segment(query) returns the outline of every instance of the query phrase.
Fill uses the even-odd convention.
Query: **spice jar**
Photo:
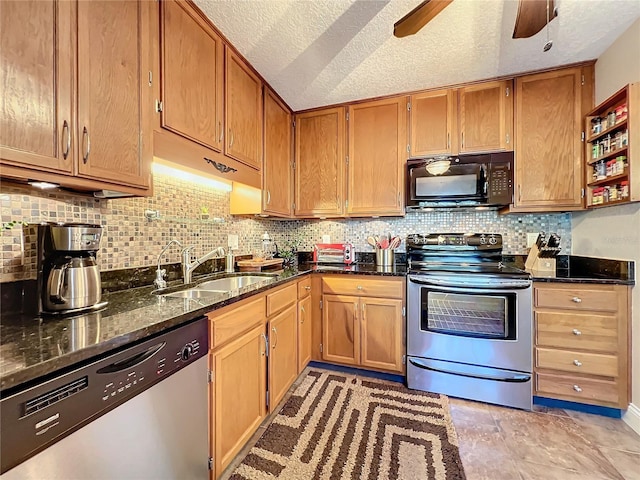
[[[616,123],[619,123],[627,119],[628,112],[627,105],[626,103],[616,107],[615,111],[616,117]]]
[[[622,132],[621,137],[620,144],[619,142],[618,148],[622,148],[627,146],[628,144],[628,130],[624,130],[626,131]]]
[[[592,134],[599,134],[602,130],[602,120],[600,117],[596,117],[591,120],[592,130]]]
[[[614,201],[619,199],[619,197],[618,186],[616,185],[609,187],[609,201]]]
[[[605,178],[606,176],[606,164],[604,160],[601,160],[595,164],[597,175],[597,179],[600,180]]]
[[[613,110],[609,112],[607,116],[607,128],[610,128],[614,126],[616,122],[616,115],[615,110]]]
[[[594,188],[592,192],[592,205],[601,205],[603,202],[603,190],[605,190],[601,187],[597,187],[599,188]]]
[[[621,182],[620,187],[620,195],[621,199],[625,199],[629,197],[629,184],[627,180]]]

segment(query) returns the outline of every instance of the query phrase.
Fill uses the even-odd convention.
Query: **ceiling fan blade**
[[[400,38],[417,33],[423,27],[454,0],[425,0],[410,12],[394,24],[394,36]]]
[[[527,38],[532,36],[539,32],[547,23],[547,0],[519,0],[518,11],[516,19],[512,38]],[[549,0],[549,22],[557,16],[554,7],[554,0]]]

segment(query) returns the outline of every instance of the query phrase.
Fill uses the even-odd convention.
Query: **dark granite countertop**
[[[68,317],[40,317],[21,314],[3,315],[0,324],[0,390],[4,394],[70,368],[79,363],[196,319],[207,313],[310,273],[397,276],[404,277],[407,273],[407,266],[401,263],[391,267],[379,267],[370,263],[357,263],[349,267],[300,263],[297,267],[285,270],[278,274],[265,276],[265,281],[230,292],[199,299],[172,298],[153,294],[153,287],[147,286],[107,293],[103,297],[110,303],[101,311]],[[533,281],[634,285],[634,262],[566,256],[558,259],[558,268],[555,276],[534,276]],[[508,259],[510,264],[523,269],[525,257],[518,256]],[[229,275],[217,273],[196,279],[194,284]],[[186,288],[178,282],[173,282],[166,292]]]

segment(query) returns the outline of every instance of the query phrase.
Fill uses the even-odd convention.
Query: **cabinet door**
[[[312,354],[312,307],[311,296],[307,296],[298,302],[298,373],[300,373],[307,365],[311,360]]]
[[[399,215],[403,213],[402,201],[404,189],[404,166],[407,156],[407,96],[358,104],[349,107],[349,147],[347,213],[360,215],[364,214],[379,215]]]
[[[8,163],[25,165],[38,169],[69,173],[73,170],[72,139],[72,64],[73,52],[71,39],[72,31],[71,2],[50,0],[19,0],[15,1],[2,1],[0,8],[0,84],[2,88],[0,103],[0,158]]]
[[[517,142],[515,154],[516,189],[515,200],[516,207],[542,207],[546,210],[558,209],[562,210],[582,208],[581,190],[582,186],[581,97],[581,68],[563,70],[521,77],[516,79],[516,134]]]
[[[315,216],[338,215],[342,214],[344,185],[343,180],[345,167],[345,138],[346,134],[345,121],[346,113],[344,107],[339,107],[301,114],[297,115],[295,123],[295,215],[300,216]]]
[[[356,365],[360,364],[360,341],[359,298],[355,297],[334,295],[323,295],[323,323],[322,327],[323,345],[322,357],[325,361]]]
[[[460,136],[459,153],[505,150],[513,150],[512,134],[513,124],[513,89],[511,80],[483,83],[459,89],[459,122]]]
[[[253,168],[260,169],[262,164],[262,82],[252,70],[226,46],[226,62],[225,121],[227,132],[227,139],[225,143],[225,154]]]
[[[264,99],[264,134],[263,191],[262,203],[264,212],[287,217],[292,216],[292,203],[293,174],[292,167],[292,117],[289,111],[275,96],[271,91],[266,89]]]
[[[269,404],[271,411],[278,405],[296,378],[298,373],[297,352],[298,339],[297,316],[297,306],[294,304],[269,320],[269,345],[270,349],[269,358]]]
[[[80,176],[137,186],[149,186],[149,171],[152,152],[150,131],[144,131],[143,121],[152,105],[143,102],[148,96],[148,60],[149,16],[148,3],[143,1],[120,2],[104,1],[79,1],[78,6],[78,115],[77,134],[79,155],[78,168]]]
[[[410,155],[414,157],[427,156],[439,154],[456,153],[452,148],[452,141],[455,137],[454,129],[455,123],[455,91],[448,89],[422,93],[411,96],[411,122]]]
[[[362,297],[360,306],[361,310],[361,365],[371,367],[402,372],[402,337],[403,331],[402,300],[367,298]]]
[[[163,104],[161,116],[162,127],[217,151],[221,152],[224,133],[223,122],[223,46],[221,38],[205,24],[203,19],[196,14],[188,4],[171,0],[161,2],[161,95]]]
[[[213,400],[215,408],[214,426],[215,430],[215,471],[218,476],[222,472],[259,426],[266,414],[266,338],[264,334],[264,326],[260,325],[243,336],[214,352],[214,373]]]

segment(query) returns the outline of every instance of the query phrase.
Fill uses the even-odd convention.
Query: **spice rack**
[[[634,83],[624,87],[592,110],[585,118],[585,129],[587,136],[585,157],[587,161],[586,176],[586,208],[595,208],[627,203],[640,200],[640,83]]]

